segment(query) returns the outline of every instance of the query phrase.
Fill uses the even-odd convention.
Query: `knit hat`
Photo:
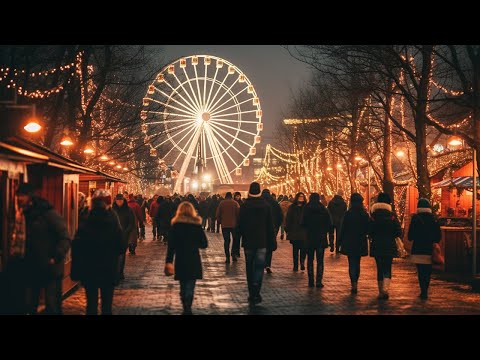
[[[115,200],[124,200],[124,198],[123,194],[120,193],[116,195]]]
[[[418,200],[417,207],[418,208],[431,208],[430,202],[427,200],[429,199],[421,198]]]
[[[17,191],[16,192],[17,195],[21,195],[19,194],[33,196],[34,194],[34,189],[32,185],[28,183],[21,183],[18,187]]]
[[[353,203],[360,203],[360,205],[363,201],[364,200],[361,194],[357,193],[353,193],[350,198],[350,202]]]
[[[391,199],[389,195],[390,194],[385,193],[381,192],[383,193],[379,193],[377,200],[377,202],[382,203],[391,204]]]
[[[236,195],[241,196],[241,193],[237,191],[237,192],[234,193],[234,196],[238,196]]]
[[[261,197],[260,184],[256,182],[252,182],[250,185],[248,195],[250,197]]]
[[[104,189],[98,189],[100,190],[96,190],[92,197],[92,201],[94,199],[102,200],[101,201],[105,202],[106,205],[111,205],[112,201],[112,197],[109,191]]]

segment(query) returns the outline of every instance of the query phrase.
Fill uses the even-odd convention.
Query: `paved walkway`
[[[298,314],[376,315],[376,314],[480,314],[480,294],[471,293],[468,285],[443,281],[433,276],[429,300],[423,302],[418,298],[419,290],[414,266],[401,259],[394,260],[390,299],[386,301],[377,301],[376,265],[371,257],[362,258],[361,272],[358,295],[351,295],[347,260],[345,256],[336,256],[327,251],[325,257],[324,289],[307,288],[307,273],[300,271],[296,274],[292,270],[291,244],[287,241],[278,240],[279,246],[273,257],[273,274],[265,274],[262,292],[263,302],[251,310],[248,305],[244,258],[243,251],[240,261],[228,265],[224,264],[223,241],[221,234],[208,233],[209,248],[202,251],[204,279],[197,282],[193,310],[194,314],[216,315],[265,314],[271,315]],[[164,276],[163,271],[166,247],[162,242],[152,241],[151,228],[147,228],[147,239],[139,244],[136,257],[127,255],[126,278],[115,290],[113,314],[122,315],[157,315],[180,314],[182,310],[179,295],[179,283],[172,278]],[[85,314],[85,296],[83,288],[79,289],[66,299],[63,306],[65,314]]]

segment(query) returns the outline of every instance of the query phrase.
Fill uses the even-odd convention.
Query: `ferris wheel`
[[[181,58],[163,68],[149,87],[143,101],[143,108],[141,112],[142,130],[145,135],[145,144],[150,146],[150,156],[159,158],[160,166],[165,168],[169,166],[176,175],[175,192],[180,192],[185,177],[193,177],[208,173],[215,182],[233,184],[232,173],[239,177],[242,173],[242,166],[249,166],[249,157],[256,154],[255,145],[261,142],[260,133],[263,129],[262,114],[259,97],[249,79],[238,67],[220,57],[205,55],[194,55]]]

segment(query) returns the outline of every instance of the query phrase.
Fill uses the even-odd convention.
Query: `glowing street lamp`
[[[66,135],[64,137],[63,135],[62,141],[61,139],[60,145],[65,146],[72,146],[74,144],[73,141],[70,136]]]
[[[42,127],[36,120],[32,118],[24,127],[25,130],[30,133],[35,133],[41,130],[42,128]]]
[[[396,152],[396,156],[399,158],[403,158],[405,156],[405,152],[403,150],[399,150]]]
[[[334,169],[330,166],[329,166],[325,169],[328,171],[332,171]]]
[[[363,157],[359,155],[355,155],[354,160],[357,161],[362,161],[363,159]]]
[[[101,161],[108,161],[109,159],[106,155],[102,155],[100,158]]]
[[[84,152],[84,153],[89,155],[94,153],[94,149],[91,147],[87,145],[83,152]]]
[[[463,144],[462,140],[459,136],[455,135],[449,138],[448,144],[452,146],[459,146]]]

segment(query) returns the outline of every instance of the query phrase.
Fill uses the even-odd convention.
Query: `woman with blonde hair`
[[[202,228],[202,219],[198,215],[193,205],[189,201],[185,201],[179,204],[176,214],[171,221],[172,226],[169,233],[168,249],[166,259],[166,269],[175,261],[174,266],[175,280],[180,281],[180,297],[182,302],[184,315],[192,315],[191,309],[194,297],[195,284],[197,279],[202,279],[202,267],[200,254],[198,249],[202,249],[207,248],[208,242],[204,231]]]

